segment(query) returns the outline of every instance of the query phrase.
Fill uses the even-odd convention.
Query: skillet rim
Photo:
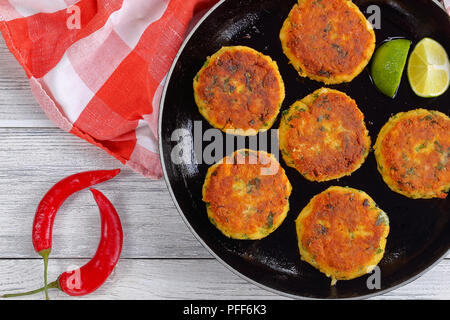
[[[179,214],[190,231],[205,249],[218,261],[229,270],[242,279],[256,286],[279,296],[300,300],[361,300],[383,295],[406,285],[416,280],[433,268],[439,263],[450,253],[450,248],[437,259],[419,272],[413,276],[393,286],[383,289],[377,290],[373,293],[354,297],[340,298],[320,298],[297,295],[281,291],[258,282],[246,276],[221,259],[203,240],[197,233],[188,221],[175,196],[169,180],[166,168],[166,163],[164,159],[162,139],[162,118],[166,95],[173,71],[185,47],[202,23],[219,7],[228,0],[220,0],[204,14],[189,32],[178,50],[176,55],[166,76],[159,106],[158,119],[158,142],[159,154],[165,183],[176,208]],[[432,6],[436,6],[447,14],[444,8],[433,0],[428,0]]]

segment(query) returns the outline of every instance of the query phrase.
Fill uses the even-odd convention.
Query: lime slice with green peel
[[[376,87],[384,94],[389,97],[394,98],[400,83],[402,75],[406,62],[411,42],[406,39],[396,39],[384,43],[376,50],[372,60],[371,69],[371,77]]]
[[[448,56],[444,47],[434,40],[430,38],[424,38],[414,48],[410,56],[407,68],[407,76],[412,89],[418,96],[425,97],[436,97],[442,94],[448,89],[450,82],[450,65]]]

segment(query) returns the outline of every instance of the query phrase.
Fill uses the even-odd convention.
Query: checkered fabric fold
[[[159,103],[166,74],[194,16],[202,13],[215,2],[206,0],[10,0],[0,0],[0,29],[8,47],[25,70],[35,97],[49,118],[62,129],[76,135],[105,150],[126,165],[148,177],[160,178],[162,174],[157,141]]]
[[[444,6],[449,14],[450,14],[450,0],[440,0],[442,1]]]

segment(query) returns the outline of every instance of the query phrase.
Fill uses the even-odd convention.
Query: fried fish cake
[[[332,286],[339,280],[350,280],[371,272],[383,257],[387,238],[389,231],[389,221],[387,216],[365,192],[351,188],[333,186],[312,198],[308,204],[300,213],[296,221],[296,228],[301,259],[307,262],[332,279]]]
[[[390,118],[388,122],[381,129],[374,147],[378,170],[381,174],[386,184],[394,191],[410,198],[445,198],[450,188],[450,118],[441,112],[422,109],[418,109],[399,113]]]
[[[204,65],[196,75],[193,82],[195,100],[200,113],[214,127],[229,133],[241,135],[254,135],[271,127],[277,116],[285,96],[284,84],[275,61],[269,57],[251,48],[243,46],[234,46],[230,47],[224,47],[207,59]]]
[[[375,34],[371,25],[360,11],[358,7],[349,0],[299,0],[297,4],[293,7],[284,23],[280,32],[280,38],[283,51],[300,75],[327,84],[335,84],[343,82],[349,82],[359,74],[368,63],[375,49]]]
[[[339,178],[350,174],[359,168],[365,160],[369,152],[371,143],[364,121],[364,115],[358,108],[356,102],[345,94],[339,91],[325,88],[321,88],[301,100],[297,101],[287,110],[283,112],[279,130],[279,144],[282,155],[287,165],[296,169],[307,179],[311,181],[325,181]]]
[[[278,228],[285,218],[289,209],[289,198],[292,187],[283,169],[274,156],[262,151],[253,151],[246,149],[241,149],[209,168],[203,186],[203,201],[206,202],[207,212],[209,219],[225,236],[236,239],[249,239],[253,240],[264,238]]]

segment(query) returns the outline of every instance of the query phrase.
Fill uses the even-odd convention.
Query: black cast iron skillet
[[[350,298],[367,297],[383,293],[412,281],[434,265],[447,254],[450,246],[450,199],[413,200],[393,192],[386,186],[377,170],[373,151],[368,157],[363,166],[349,177],[324,183],[309,182],[293,169],[281,162],[293,187],[290,199],[291,210],[283,223],[274,233],[259,241],[248,241],[227,239],[208,220],[201,192],[208,164],[175,164],[170,160],[173,148],[183,141],[183,156],[194,159],[194,147],[190,144],[194,129],[194,121],[200,121],[203,131],[212,128],[200,115],[193,99],[192,79],[208,57],[223,46],[234,45],[247,45],[273,58],[277,62],[286,87],[286,98],[282,106],[283,111],[295,101],[322,87],[321,83],[300,77],[283,54],[278,36],[283,22],[294,4],[295,0],[227,0],[219,3],[203,18],[186,39],[174,62],[166,83],[161,104],[159,130],[161,158],[166,181],[175,203],[185,221],[198,239],[215,257],[240,276],[268,290],[287,296],[301,298]],[[330,287],[330,279],[300,259],[297,244],[294,220],[311,198],[331,185],[348,186],[366,191],[389,216],[391,228],[384,257],[380,263],[381,277],[381,289],[368,289],[367,279],[370,275],[347,281],[338,281],[336,286]],[[450,54],[450,20],[446,13],[430,0],[362,0],[354,1],[368,17],[366,10],[370,5],[378,5],[381,10],[381,29],[376,30],[377,45],[392,37],[403,37],[412,40],[412,48],[422,37],[430,37],[440,42]],[[346,93],[355,99],[365,116],[367,126],[373,143],[381,127],[393,114],[419,107],[437,110],[449,114],[450,108],[450,90],[440,97],[431,99],[419,98],[411,91],[405,73],[395,100],[385,97],[372,85],[368,71],[364,71],[350,83],[330,86]],[[172,135],[175,129],[186,129],[184,138],[178,138],[172,141]],[[273,127],[278,128],[280,115]],[[199,148],[205,147],[210,142],[204,142]]]

